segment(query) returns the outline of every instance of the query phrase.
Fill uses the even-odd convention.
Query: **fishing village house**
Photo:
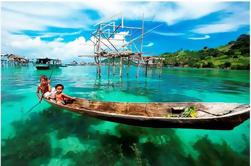
[[[9,62],[24,63],[22,64],[27,63],[29,62],[29,60],[23,57],[17,55],[11,54],[1,54],[1,62]]]

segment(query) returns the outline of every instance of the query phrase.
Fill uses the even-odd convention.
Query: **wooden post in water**
[[[101,79],[101,57],[99,57],[99,76]]]
[[[161,77],[163,68],[163,57],[162,59],[161,57],[160,66],[159,79]]]
[[[101,77],[101,69],[99,57],[95,57],[95,61],[97,65],[97,73],[98,77]]]
[[[126,57],[128,58],[127,71],[127,77],[129,75],[130,63],[130,56]]]
[[[159,77],[160,79],[161,71],[161,62],[159,62],[160,64],[159,68],[158,66],[159,70]]]
[[[110,58],[108,57],[107,59],[108,63],[107,61],[108,67],[108,81],[110,77]]]
[[[122,78],[122,71],[123,63],[123,59],[122,58],[124,57],[120,57],[120,78]]]
[[[112,64],[113,66],[112,71],[114,77],[115,74],[115,57],[112,57],[113,61]]]
[[[110,86],[110,59],[111,58],[107,57],[107,62],[108,68],[107,66],[108,74],[108,80],[107,78],[108,82],[108,86]]]
[[[147,58],[145,65],[145,76],[147,77],[148,68],[148,64],[149,60]]]
[[[139,69],[140,61],[138,57],[137,71],[136,74],[136,78],[138,78],[139,74]]]

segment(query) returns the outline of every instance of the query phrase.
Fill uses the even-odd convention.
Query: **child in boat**
[[[48,98],[50,95],[51,89],[50,85],[50,81],[48,79],[45,75],[41,75],[43,76],[40,76],[40,83],[37,88],[37,95],[39,99],[40,103],[43,97]],[[42,95],[40,97],[40,93],[41,91]]]
[[[72,103],[75,99],[76,98],[73,98],[64,94],[63,92],[64,86],[61,84],[57,84],[55,87],[56,91],[55,96],[55,100],[57,104],[63,104],[63,105]]]

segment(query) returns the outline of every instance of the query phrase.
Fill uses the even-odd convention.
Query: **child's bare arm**
[[[51,92],[51,87],[49,83],[48,86],[48,91]]]
[[[48,80],[48,91],[51,92],[51,89],[50,80]]]
[[[76,99],[65,94],[61,94],[64,96],[62,97],[68,98],[72,100]]]

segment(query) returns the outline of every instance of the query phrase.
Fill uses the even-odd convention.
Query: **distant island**
[[[202,68],[215,68],[230,69],[245,70],[249,70],[250,66],[250,35],[243,34],[238,37],[236,41],[232,41],[227,44],[226,45],[215,48],[209,48],[205,46],[204,49],[197,51],[182,50],[172,53],[164,53],[160,55],[161,57],[165,58],[164,63],[165,66],[189,67]]]

